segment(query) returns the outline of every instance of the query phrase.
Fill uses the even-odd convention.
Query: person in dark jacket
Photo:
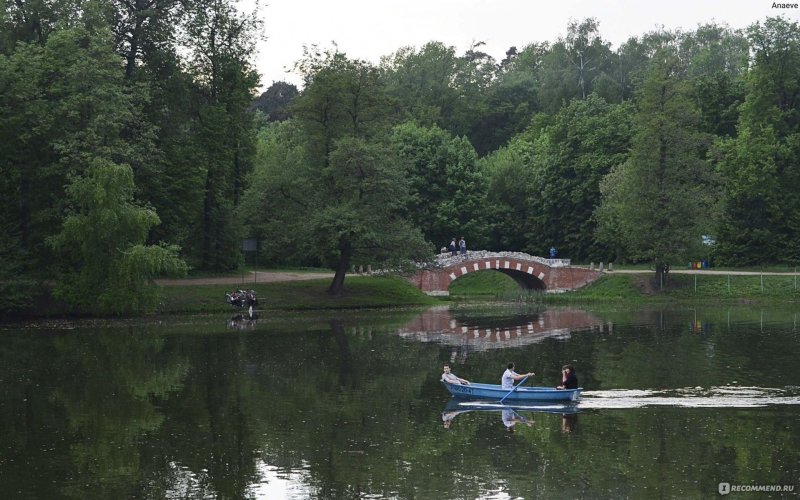
[[[562,376],[561,383],[556,389],[578,389],[578,380],[574,368],[571,364],[567,364],[562,367]]]

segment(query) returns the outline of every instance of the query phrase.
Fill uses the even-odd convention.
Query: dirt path
[[[333,279],[334,273],[316,272],[301,273],[297,272],[276,272],[252,272],[241,275],[223,277],[203,278],[167,279],[156,280],[156,283],[164,286],[209,285],[249,285],[262,283],[322,279]],[[795,274],[791,272],[773,272],[741,271],[695,270],[673,270],[669,273],[674,274],[738,275],[786,275],[791,276]],[[654,270],[614,270],[606,274],[654,274]]]
[[[250,272],[243,275],[230,276],[226,277],[202,278],[170,279],[164,279],[156,280],[157,284],[165,286],[217,285],[228,284],[245,286],[262,283],[320,279],[326,279],[334,277],[334,273],[321,273],[317,272],[305,273],[281,272]]]

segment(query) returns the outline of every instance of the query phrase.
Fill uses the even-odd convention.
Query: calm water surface
[[[800,491],[800,335],[797,309],[743,308],[585,311],[577,309],[523,310],[507,308],[348,313],[327,317],[303,315],[251,319],[212,316],[87,323],[49,323],[0,327],[0,498],[713,498],[721,481],[736,485],[775,485]],[[536,371],[535,385],[555,385],[564,362],[574,363],[585,392],[578,406],[504,409],[491,404],[457,404],[439,383],[442,363],[450,361],[459,377],[497,384],[506,363],[513,359],[521,371]],[[768,498],[779,493],[733,493],[730,498]]]

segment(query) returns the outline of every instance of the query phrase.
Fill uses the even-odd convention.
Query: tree
[[[259,166],[255,173],[253,184],[247,195],[247,206],[273,221],[269,227],[276,229],[276,237],[290,239],[318,257],[336,271],[329,289],[330,294],[337,296],[344,292],[345,275],[353,261],[372,263],[397,262],[400,257],[423,258],[431,254],[420,233],[406,221],[407,183],[404,169],[397,167],[398,160],[391,156],[387,148],[377,143],[351,136],[336,139],[326,166],[320,167],[303,157],[289,156],[286,163]],[[264,206],[273,207],[268,214],[258,209]],[[281,170],[261,169],[268,166],[276,167]],[[293,154],[302,154],[302,149],[294,149]]]
[[[248,212],[268,238],[290,239],[292,247],[304,249],[335,269],[335,276],[328,291],[335,296],[343,294],[345,275],[353,259],[367,259],[372,263],[381,263],[406,257],[419,257],[431,254],[419,232],[407,222],[406,208],[408,199],[406,170],[402,161],[391,155],[385,143],[390,106],[377,70],[366,62],[351,60],[336,50],[322,53],[309,51],[298,66],[305,74],[306,87],[293,106],[296,124],[291,121],[274,128],[279,135],[264,135],[271,140],[266,151],[262,148],[251,186],[246,196]],[[274,223],[264,223],[262,218],[270,218]]]
[[[613,167],[627,160],[633,128],[631,122],[633,107],[626,104],[609,104],[594,93],[583,100],[574,99],[551,119],[534,143],[533,165],[535,193],[531,198],[531,215],[527,222],[526,235],[528,249],[544,253],[550,245],[557,245],[561,254],[575,259],[590,260],[603,259],[606,248],[597,242],[594,233],[595,223],[593,212],[600,203],[600,181]]]
[[[288,119],[291,115],[289,109],[293,100],[299,93],[296,86],[287,82],[280,81],[274,83],[251,104],[248,110],[258,110],[264,113],[268,121],[283,121]]]
[[[425,126],[438,125],[446,130],[450,130],[448,121],[454,114],[459,103],[459,94],[453,83],[458,72],[459,62],[454,47],[447,46],[440,42],[429,42],[418,51],[411,47],[404,47],[382,60],[388,93],[396,99],[406,114],[405,119],[412,119]]]
[[[761,263],[765,261],[792,263],[800,262],[800,195],[794,187],[800,184],[800,78],[800,29],[797,24],[781,18],[771,18],[748,28],[748,34],[753,52],[752,68],[746,79],[746,98],[741,107],[736,137],[718,142],[718,169],[726,180],[723,201],[723,215],[718,229],[716,255],[724,262],[738,265]]]
[[[254,13],[242,14],[237,11],[232,0],[212,0],[190,4],[186,29],[189,45],[193,54],[189,62],[191,76],[199,83],[196,97],[201,101],[195,119],[192,137],[197,162],[195,166],[202,171],[202,204],[191,227],[196,235],[188,254],[200,269],[231,270],[239,266],[242,231],[237,211],[244,188],[245,178],[252,169],[253,143],[253,115],[246,111],[252,100],[252,95],[259,77],[250,64],[261,23]]]
[[[132,96],[124,91],[118,57],[114,52],[112,39],[108,30],[82,27],[59,30],[49,36],[43,46],[36,44],[19,44],[12,55],[0,57],[0,87],[4,88],[0,101],[0,155],[3,173],[0,177],[0,187],[4,195],[0,203],[0,225],[8,236],[14,239],[21,273],[46,276],[54,261],[43,241],[59,231],[65,211],[64,186],[72,176],[82,175],[90,161],[99,157],[119,163],[136,156],[138,143],[124,140],[121,132],[140,119]]]
[[[146,310],[155,305],[157,289],[151,280],[164,273],[179,275],[185,274],[186,264],[177,257],[178,248],[167,246],[148,246],[144,245],[149,229],[160,222],[153,211],[135,204],[133,200],[134,183],[131,167],[98,159],[91,162],[85,176],[76,177],[69,185],[67,194],[75,210],[65,218],[62,231],[49,240],[50,244],[67,258],[68,268],[56,288],[56,295],[75,307],[88,311],[104,313],[117,313]]]
[[[478,165],[476,153],[466,138],[453,137],[437,126],[423,127],[407,122],[394,128],[391,139],[393,153],[406,164],[410,190],[407,202],[410,219],[422,232],[426,239],[440,245],[448,243],[452,237],[465,236],[473,248],[481,248],[489,242],[486,236],[485,198],[486,192],[484,178]]]
[[[540,99],[544,110],[552,114],[573,98],[585,99],[592,91],[597,79],[610,68],[611,51],[608,43],[601,38],[599,31],[599,24],[595,18],[588,18],[581,22],[571,21],[568,26],[567,35],[554,43],[542,60]]]
[[[653,59],[639,94],[635,133],[628,160],[611,171],[601,183],[602,202],[596,213],[599,221],[598,236],[607,245],[620,247],[625,253],[617,256],[628,260],[649,261],[655,265],[657,280],[661,278],[664,264],[690,258],[711,226],[713,200],[717,199],[715,182],[708,164],[704,159],[705,149],[703,138],[697,131],[697,110],[691,104],[687,82],[681,78],[677,58],[669,50],[659,50]]]

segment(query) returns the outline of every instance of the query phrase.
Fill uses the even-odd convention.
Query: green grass
[[[689,302],[712,303],[742,303],[800,302],[800,288],[795,288],[794,276],[764,276],[762,289],[761,276],[711,275],[685,275],[671,274],[667,283],[663,290],[654,282],[654,274],[607,274],[584,288],[571,292],[560,294],[546,294],[538,292],[512,292],[505,295],[504,299],[523,302],[564,303],[595,303],[623,301],[627,303]],[[698,282],[695,290],[695,277]]]
[[[450,297],[454,299],[471,298],[481,298],[494,297],[503,294],[519,292],[519,285],[511,278],[503,273],[492,271],[485,271],[466,274],[452,283],[449,289]]]
[[[334,297],[326,292],[331,280],[308,280],[244,285],[255,290],[259,301],[259,310],[308,310],[378,308],[438,304],[440,300],[427,296],[402,278],[382,277],[348,277],[345,282],[345,293],[339,297]],[[158,312],[168,313],[230,312],[233,308],[225,301],[225,294],[240,285],[198,285],[196,286],[175,286],[163,287],[162,291],[164,298]]]
[[[796,288],[794,276],[769,276],[752,275],[746,276],[728,275],[710,275],[696,274],[694,275],[671,275],[665,292],[670,298],[682,300],[709,299],[743,300],[760,301],[800,301],[800,288]],[[796,285],[800,287],[800,278]]]

